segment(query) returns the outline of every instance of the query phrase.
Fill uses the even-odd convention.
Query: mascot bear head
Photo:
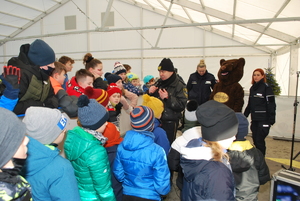
[[[235,59],[227,60],[221,59],[220,62],[220,68],[218,72],[218,74],[219,82],[225,85],[229,85],[234,83],[238,83],[241,79],[243,76],[243,72],[245,63],[245,59],[243,58],[238,58],[240,59]]]

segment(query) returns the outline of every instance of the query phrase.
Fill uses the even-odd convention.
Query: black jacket
[[[152,94],[148,94],[155,97],[160,98],[158,91],[160,89],[165,89],[168,93],[168,99],[166,99],[162,100],[164,104],[164,110],[162,114],[161,121],[176,121],[180,119],[181,117],[181,113],[185,108],[185,107],[187,100],[186,87],[182,81],[177,77],[176,73],[174,73],[169,79],[175,80],[166,85],[162,84],[159,84],[158,89]],[[156,83],[161,83],[165,82],[159,79]]]
[[[209,100],[211,92],[216,82],[214,75],[210,74],[207,70],[203,76],[202,76],[196,71],[196,72],[191,74],[190,76],[187,84],[188,98],[190,100],[194,99],[197,100],[198,104],[200,105],[204,103]]]
[[[268,84],[264,83],[263,79],[258,82],[253,84],[250,89],[249,99],[248,104],[244,112],[244,116],[248,117],[251,112],[251,117],[252,121],[265,121],[272,125],[275,123],[276,109],[275,97],[273,93],[272,89]]]
[[[95,79],[93,83],[93,87],[95,88],[99,88],[104,90],[108,90],[107,89],[108,86],[106,81],[104,81],[101,77],[99,77]]]

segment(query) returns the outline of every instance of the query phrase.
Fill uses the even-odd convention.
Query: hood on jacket
[[[80,87],[77,82],[76,79],[76,77],[74,76],[68,81],[67,86],[68,88],[71,87],[77,86]]]
[[[55,157],[59,156],[59,149],[53,147],[53,150],[38,141],[33,138],[28,136],[29,140],[29,142],[27,146],[28,147],[26,163],[23,169],[25,177],[28,175],[28,176],[33,175],[40,171],[52,161],[53,161]]]
[[[141,149],[154,143],[154,139],[155,137],[153,133],[148,131],[144,131],[138,132],[133,130],[129,130],[128,132],[127,130],[125,137],[123,141],[120,145],[126,150],[136,150]]]
[[[161,125],[161,123],[159,119],[155,118],[154,123],[154,125],[153,130]]]

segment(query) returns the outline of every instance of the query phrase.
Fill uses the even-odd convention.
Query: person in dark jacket
[[[238,121],[234,111],[227,106],[214,100],[210,100],[198,107],[196,111],[197,119],[201,125],[202,138],[194,139],[188,142],[188,144],[180,150],[182,155],[180,163],[184,176],[182,193],[181,195],[182,201],[198,201],[202,200],[227,201],[235,201],[234,185],[234,179],[228,159],[226,151],[234,140],[238,129]]]
[[[209,100],[210,95],[216,82],[214,75],[208,72],[206,68],[206,65],[203,58],[197,66],[197,68],[196,72],[191,74],[187,83],[188,98],[189,100],[193,99],[197,100],[198,104],[200,105],[204,103]]]
[[[244,112],[244,116],[248,117],[251,112],[251,124],[250,128],[252,132],[252,136],[255,147],[259,149],[265,156],[266,150],[265,139],[269,133],[270,127],[275,123],[276,109],[275,97],[271,87],[266,83],[266,78],[265,73],[262,69],[258,68],[253,71],[252,80],[252,85],[250,89],[249,99],[248,104]]]
[[[236,113],[238,120],[239,124],[238,128],[238,132],[236,136],[236,140],[232,143],[227,152],[230,159],[230,163],[233,173],[235,182],[236,196],[236,200],[239,201],[247,200],[250,201],[257,201],[258,199],[259,186],[264,184],[270,180],[270,176],[269,169],[265,161],[265,159],[262,153],[250,143],[250,141],[245,139],[245,137],[248,133],[248,129],[249,123],[246,117],[241,113]]]
[[[55,54],[52,48],[46,43],[43,40],[37,39],[31,44],[25,44],[20,47],[20,52],[18,57],[13,57],[8,61],[8,65],[17,66],[21,71],[21,77],[19,87],[20,90],[19,95],[19,99],[13,111],[17,114],[24,114],[27,108],[31,106],[42,106],[52,108],[57,108],[59,104],[57,99],[55,96],[54,91],[50,83],[49,77],[54,69]]]
[[[29,183],[21,176],[19,174],[26,160],[27,146],[29,139],[25,136],[26,130],[25,124],[21,122],[14,113],[4,108],[0,108],[0,125],[1,129],[0,138],[0,201],[8,201],[12,200],[19,201],[27,201],[31,200],[31,188]]]
[[[158,68],[160,79],[154,85],[149,88],[148,93],[151,96],[153,96],[162,100],[164,104],[164,110],[161,118],[162,124],[162,128],[166,131],[170,144],[175,140],[179,121],[182,116],[182,112],[185,108],[187,100],[186,88],[183,82],[182,83],[175,72],[174,67],[172,61],[168,58],[164,58],[159,65]]]

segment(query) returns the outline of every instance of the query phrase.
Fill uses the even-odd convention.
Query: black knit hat
[[[235,112],[226,105],[213,100],[210,100],[201,105],[197,108],[196,113],[197,119],[201,126],[202,135],[203,139],[210,141],[218,141],[230,138],[236,135],[238,130],[238,121]]]
[[[164,58],[161,62],[158,67],[158,70],[163,70],[173,72],[175,71],[174,68],[172,61],[168,58]]]
[[[119,80],[122,80],[122,78],[118,75],[110,73],[106,73],[105,75],[106,81],[107,79],[108,84],[115,83]]]
[[[47,43],[42,40],[38,39],[37,39],[30,45],[28,53],[28,57],[35,65],[44,66],[53,63],[55,60],[55,54],[53,50]]]

